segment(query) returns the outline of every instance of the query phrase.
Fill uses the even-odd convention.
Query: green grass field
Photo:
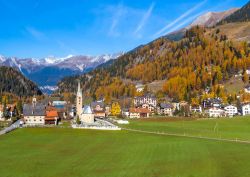
[[[130,120],[130,124],[122,127],[135,129],[140,130],[159,132],[171,133],[183,135],[199,136],[213,138],[217,138],[236,139],[241,140],[250,141],[250,117],[240,117],[236,118],[232,118],[210,119],[204,119],[192,120],[184,119],[186,120],[178,119],[152,119]]]
[[[121,131],[104,131],[82,130],[75,130],[67,128],[22,128],[0,137],[0,177],[86,177],[90,176],[115,177],[201,177],[250,177],[250,144],[246,144],[208,140],[157,135],[131,132],[123,130]],[[143,121],[134,121],[128,126],[132,128],[159,131],[181,131],[177,128],[183,126],[192,128],[191,133],[207,131],[206,135],[210,135],[210,127],[213,127],[215,120],[205,120],[203,121],[179,121],[175,122]],[[250,119],[232,119],[228,120],[218,120],[220,133],[230,138],[240,135],[245,138],[250,138],[250,131],[249,127]],[[232,129],[231,134],[228,129]]]

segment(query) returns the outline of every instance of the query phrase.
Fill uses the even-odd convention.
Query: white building
[[[232,117],[236,115],[237,115],[238,111],[237,107],[232,105],[229,105],[224,108],[225,112],[226,115],[230,117]]]
[[[246,104],[242,106],[242,114],[243,116],[248,115],[250,115],[250,104]]]
[[[214,108],[210,108],[208,111],[209,117],[223,117],[225,113],[224,110],[219,108],[213,107]]]
[[[199,104],[198,106],[190,106],[190,111],[194,113],[202,113],[202,108]]]
[[[123,109],[122,111],[122,115],[125,117],[129,117],[129,109]]]
[[[160,104],[159,105],[157,109],[158,114],[164,115],[173,116],[173,110],[174,108],[172,104],[162,103]]]
[[[83,110],[83,111],[79,117],[81,122],[84,123],[94,123],[94,113],[92,111],[90,106],[85,106]]]
[[[24,120],[25,124],[30,125],[43,125],[45,124],[45,120],[46,112],[45,113],[46,106],[40,103],[38,103],[36,102],[36,98],[33,98],[33,100],[32,104],[24,104],[23,109]]]
[[[80,82],[78,82],[78,86],[76,102],[76,114],[79,118],[82,123],[94,123],[94,113],[92,111],[90,106],[85,106],[83,109],[82,104],[83,99],[82,90],[80,86]]]
[[[137,106],[141,108],[147,109],[152,112],[156,109],[155,108],[154,105],[145,103],[140,106]]]
[[[129,111],[129,118],[148,118],[150,113],[151,112],[147,109],[143,108],[130,108]]]
[[[150,111],[154,111],[152,110],[156,109],[157,105],[157,101],[156,97],[149,95],[145,95],[147,96],[135,97],[134,100],[134,106],[137,108],[146,108],[150,110]]]

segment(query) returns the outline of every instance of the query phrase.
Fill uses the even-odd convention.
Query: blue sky
[[[45,0],[0,0],[0,54],[6,56],[29,57],[41,58],[49,56],[62,57],[72,54],[96,55],[130,50],[142,44],[149,42],[158,37],[188,24],[197,16],[208,11],[221,11],[236,7],[240,7],[247,3],[248,0],[121,0]]]

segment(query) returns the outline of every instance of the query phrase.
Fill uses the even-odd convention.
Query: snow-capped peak
[[[74,57],[74,55],[70,54],[68,56],[60,58],[62,60],[68,59]]]
[[[7,59],[2,55],[0,55],[0,61],[3,62]]]
[[[120,53],[116,54],[112,54],[114,55],[106,54],[93,57],[89,56],[89,58],[93,58],[91,60],[91,62],[104,62],[104,63],[112,59],[115,59],[122,55],[124,53]]]

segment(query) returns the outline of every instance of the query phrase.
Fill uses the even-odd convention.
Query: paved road
[[[0,135],[2,135],[7,133],[11,131],[20,127],[20,121],[22,120],[20,120],[16,121],[16,122],[12,124],[8,127],[0,131]]]
[[[156,132],[140,130],[125,128],[121,128],[124,130],[135,132],[151,134],[158,135],[171,136],[180,137],[193,138],[198,139],[211,140],[218,141],[229,142],[245,144],[250,144],[250,141],[245,141],[237,139],[232,139],[218,138],[214,138],[198,136],[187,135],[183,134],[184,135],[179,134],[167,133],[161,132],[163,133],[159,132]]]

